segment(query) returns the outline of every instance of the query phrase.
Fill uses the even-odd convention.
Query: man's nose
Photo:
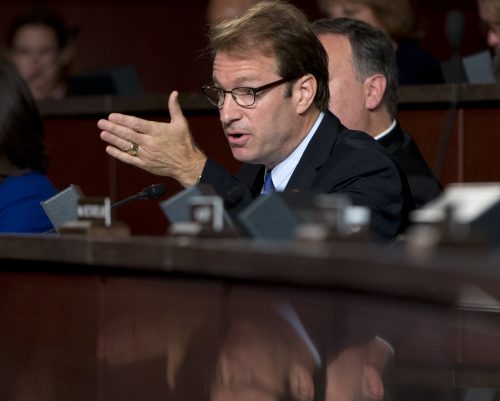
[[[231,94],[227,93],[225,96],[223,104],[219,109],[221,123],[225,126],[230,125],[231,123],[240,119],[242,114],[242,108],[236,103]]]

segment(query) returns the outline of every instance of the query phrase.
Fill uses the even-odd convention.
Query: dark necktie
[[[271,193],[275,192],[275,188],[273,183],[271,174],[271,170],[268,170],[265,175],[264,179],[264,183],[262,193],[263,195],[267,195]]]

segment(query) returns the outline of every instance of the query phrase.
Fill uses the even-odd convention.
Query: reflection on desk
[[[174,238],[133,237],[125,239],[101,239],[72,236],[0,236],[0,352],[5,368],[0,376],[0,399],[11,400],[95,399],[102,400],[307,400],[467,400],[480,392],[493,396],[499,387],[500,354],[497,345],[500,338],[500,320],[496,309],[468,308],[462,301],[463,289],[474,287],[493,298],[499,297],[498,256],[495,251],[443,250],[423,261],[411,259],[401,250],[384,251],[348,243],[325,246],[197,240]]]

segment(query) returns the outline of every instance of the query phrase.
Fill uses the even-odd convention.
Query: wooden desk
[[[425,399],[461,400],[466,392],[478,387],[493,391],[499,389],[500,352],[498,346],[500,327],[498,298],[500,294],[499,256],[496,250],[463,250],[441,249],[427,257],[411,258],[403,249],[383,250],[352,243],[323,245],[258,243],[239,240],[221,241],[178,238],[138,237],[117,240],[65,236],[0,236],[0,353],[4,367],[0,376],[0,399],[12,400],[31,395],[33,399],[112,400],[208,399],[222,351],[231,343],[251,371],[261,366],[252,357],[265,350],[271,362],[285,350],[293,357],[304,344],[283,317],[283,304],[293,308],[320,354],[323,368],[341,351],[352,346],[362,346],[376,335],[381,336],[395,348],[396,369],[393,374],[397,399],[404,398],[404,393],[425,394]],[[324,390],[319,380],[315,385],[321,395]]]

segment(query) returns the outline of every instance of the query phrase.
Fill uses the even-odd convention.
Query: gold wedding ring
[[[130,148],[125,151],[127,153],[132,156],[137,156],[139,148],[139,145],[134,143],[131,143]]]

